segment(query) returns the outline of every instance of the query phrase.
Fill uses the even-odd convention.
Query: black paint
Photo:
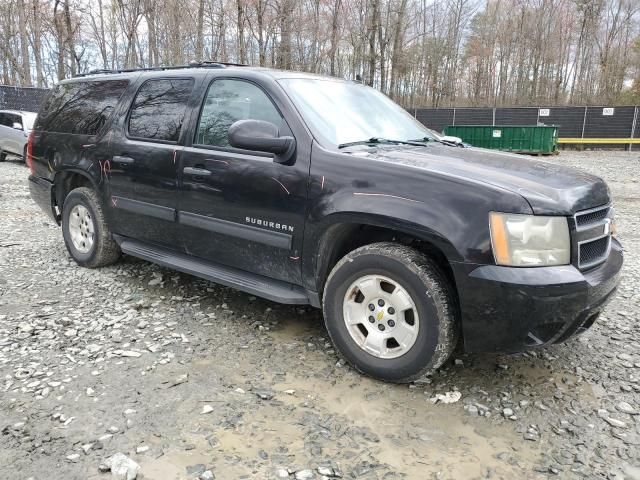
[[[99,135],[69,135],[37,131],[34,142],[34,174],[31,178],[32,195],[46,211],[48,197],[61,207],[65,174],[82,175],[100,194],[112,232],[125,239],[178,258],[185,271],[196,272],[198,261],[214,280],[212,270],[223,266],[241,277],[267,279],[305,295],[310,304],[319,306],[324,283],[341,247],[376,241],[377,237],[358,236],[360,232],[383,231],[361,226],[376,227],[389,233],[385,238],[410,239],[430,245],[445,260],[459,297],[464,341],[469,350],[519,350],[530,344],[528,335],[532,328],[551,330],[562,323],[545,342],[562,340],[586,327],[617,285],[622,261],[621,247],[615,242],[607,262],[587,272],[579,271],[572,252],[572,265],[542,268],[497,268],[491,250],[488,220],[489,211],[566,216],[611,202],[607,186],[601,179],[579,171],[510,154],[431,143],[424,146],[386,144],[340,150],[317,143],[277,79],[305,74],[258,69],[230,68],[172,70],[171,78],[191,79],[193,85],[180,129],[169,140],[130,138],[126,133],[130,107],[139,88],[146,81],[167,77],[167,72],[138,72],[108,75],[109,79],[127,79],[130,83],[114,113]],[[261,88],[282,118],[278,134],[296,139],[291,161],[280,162],[275,153],[250,151],[229,146],[194,142],[208,86],[220,79],[240,79]],[[570,227],[574,250],[577,243],[576,229]],[[209,129],[202,139],[218,138]],[[119,156],[133,161],[117,162]]]

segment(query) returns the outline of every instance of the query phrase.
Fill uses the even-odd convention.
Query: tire
[[[67,249],[77,264],[89,268],[98,268],[115,263],[119,258],[121,253],[117,244],[113,239],[110,231],[106,223],[101,204],[95,191],[86,187],[81,187],[73,190],[68,194],[64,202],[62,216],[62,229],[64,241]],[[84,227],[78,225],[78,219],[84,218],[86,223]],[[80,227],[81,237],[77,235]],[[90,247],[88,238],[92,239]],[[86,240],[84,244],[79,243]],[[86,226],[90,224],[90,229]]]
[[[28,146],[26,144],[23,149],[23,153],[22,158],[24,163],[26,164],[27,154],[27,150]]]
[[[458,332],[458,308],[451,284],[436,263],[416,250],[399,244],[385,242],[364,246],[349,253],[336,264],[326,281],[323,298],[323,308],[326,327],[336,348],[344,358],[360,372],[380,380],[399,383],[411,382],[440,367],[450,356],[457,344]],[[354,326],[347,326],[346,317],[352,325],[358,321],[363,311],[362,322]],[[368,345],[370,335],[374,348]],[[390,337],[380,343],[377,339],[386,337]],[[384,307],[379,305],[381,299]],[[384,331],[378,332],[384,326]]]
[[[4,162],[6,159],[7,153],[2,150],[0,150],[0,162]]]

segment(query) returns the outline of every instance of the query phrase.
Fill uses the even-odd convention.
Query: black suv
[[[95,73],[59,83],[41,109],[28,145],[31,197],[60,224],[68,252],[79,265],[92,268],[112,264],[124,253],[279,302],[323,307],[327,330],[340,353],[359,370],[382,380],[410,381],[444,363],[462,336],[466,351],[516,352],[525,348],[561,342],[591,326],[618,285],[623,250],[614,236],[613,211],[607,186],[601,179],[575,170],[513,155],[472,148],[431,132],[380,92],[355,82],[293,72],[211,63],[196,66]]]

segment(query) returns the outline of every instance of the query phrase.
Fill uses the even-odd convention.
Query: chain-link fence
[[[17,110],[33,112],[38,112],[39,108],[49,91],[49,89],[39,88],[30,88],[0,85],[0,109],[5,110]]]
[[[639,106],[619,106],[615,107],[597,106],[587,107],[526,107],[504,108],[417,108],[410,111],[418,120],[431,129],[441,132],[447,125],[502,125],[506,126],[547,124],[559,126],[559,144],[616,145],[631,146],[640,143],[640,129],[637,125]]]

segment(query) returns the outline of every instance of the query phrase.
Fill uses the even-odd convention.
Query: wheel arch
[[[83,170],[74,168],[69,168],[57,172],[54,178],[54,198],[59,212],[62,212],[64,201],[67,196],[73,189],[84,186],[91,188],[95,191],[98,192],[97,184],[90,174]]]
[[[312,258],[314,289],[322,299],[324,286],[329,274],[338,261],[348,253],[362,246],[385,241],[391,241],[412,247],[433,259],[443,271],[457,293],[455,280],[450,262],[458,260],[460,256],[453,245],[443,236],[434,230],[410,223],[399,222],[397,218],[391,218],[383,216],[369,216],[364,217],[349,215],[335,215],[323,228],[310,245],[313,250]]]

